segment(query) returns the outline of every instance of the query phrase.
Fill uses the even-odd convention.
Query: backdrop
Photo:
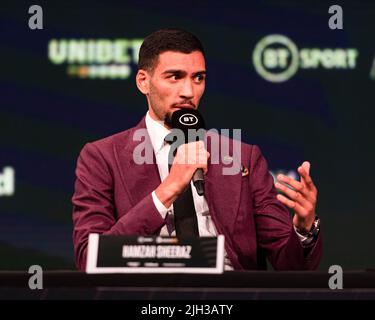
[[[374,128],[371,124],[374,117],[375,43],[373,39],[375,5],[373,1],[340,2],[343,13],[343,30],[330,30],[328,22],[332,14],[328,13],[330,2],[275,1],[239,2],[193,1],[179,5],[174,1],[107,1],[92,0],[88,1],[1,1],[0,82],[0,269],[26,269],[34,263],[46,269],[74,268],[72,241],[71,199],[74,189],[74,172],[78,154],[85,143],[122,131],[136,124],[147,111],[146,99],[136,88],[134,80],[139,47],[145,36],[162,27],[182,27],[196,34],[201,40],[206,50],[208,71],[206,91],[200,107],[209,128],[241,128],[244,142],[259,145],[273,174],[280,172],[295,176],[297,167],[305,160],[312,162],[311,174],[319,190],[317,214],[321,217],[324,243],[324,255],[320,268],[325,269],[335,263],[347,269],[375,267],[373,232],[375,220],[373,183],[374,177]],[[43,29],[29,29],[29,19],[33,14],[28,12],[31,5],[39,5],[43,11]]]

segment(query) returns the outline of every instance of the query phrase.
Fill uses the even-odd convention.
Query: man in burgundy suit
[[[260,150],[256,145],[240,144],[241,170],[235,175],[223,175],[224,162],[212,163],[210,159],[209,146],[200,141],[181,145],[178,149],[169,171],[166,159],[170,146],[163,140],[170,131],[171,114],[177,109],[197,109],[205,88],[205,57],[202,45],[194,35],[180,29],[162,29],[148,36],[142,44],[139,55],[139,70],[136,77],[137,88],[147,97],[148,112],[137,126],[101,140],[86,144],[80,154],[77,164],[75,190],[73,197],[74,246],[77,268],[85,270],[88,238],[90,233],[118,235],[175,235],[173,228],[174,205],[187,189],[196,170],[201,167],[205,174],[205,196],[199,196],[194,187],[191,187],[199,236],[212,236],[223,234],[225,238],[226,269],[244,270],[248,269],[264,269],[266,256],[276,270],[293,270],[314,269],[318,266],[321,254],[320,222],[315,213],[317,197],[317,190],[309,174],[310,162],[304,162],[298,169],[301,178],[299,182],[281,174],[275,184]],[[141,164],[136,163],[134,153],[140,142],[133,137],[141,130],[147,131],[143,145],[153,149],[153,162]],[[289,214],[288,207],[294,211],[293,219]],[[276,188],[285,194],[277,194]]]

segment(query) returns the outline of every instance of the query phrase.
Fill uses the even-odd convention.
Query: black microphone
[[[205,128],[205,124],[203,118],[200,113],[196,110],[192,109],[181,109],[174,111],[171,117],[171,123],[172,129],[178,129],[182,131],[184,135],[184,143],[195,142],[195,141],[204,140],[204,130],[198,130]],[[204,195],[204,176],[203,169],[199,168],[195,172],[192,178],[192,180],[197,192],[200,196]]]

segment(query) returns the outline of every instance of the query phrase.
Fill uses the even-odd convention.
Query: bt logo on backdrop
[[[256,45],[253,52],[253,64],[255,69],[260,76],[266,80],[272,82],[283,82],[289,80],[300,69],[324,69],[347,70],[355,69],[357,64],[357,60],[359,53],[357,49],[353,48],[303,48],[299,49],[295,43],[289,38],[280,34],[273,34],[262,38]]]

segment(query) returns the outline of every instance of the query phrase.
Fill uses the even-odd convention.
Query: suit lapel
[[[124,186],[131,200],[131,204],[134,206],[145,197],[155,190],[161,182],[155,157],[149,135],[148,135],[145,123],[145,118],[143,118],[137,126],[129,130],[127,136],[120,138],[123,139],[116,144],[117,149],[115,153],[118,157],[118,163],[122,173],[121,174]],[[133,156],[134,152],[141,149],[140,148],[149,150],[150,154],[152,153],[151,163],[147,163],[137,164]],[[142,137],[141,141],[134,141],[133,137],[137,130],[142,133]]]
[[[219,152],[217,159],[219,159],[219,164],[211,164],[211,156],[208,165],[208,170],[205,182],[205,193],[210,212],[212,217],[219,232],[229,235],[233,234],[234,225],[238,215],[240,199],[242,178],[241,173],[233,175],[224,175],[223,172],[224,165],[222,162],[219,150],[214,150],[211,147],[211,139],[208,139],[207,144],[207,149],[212,156],[214,152]]]

